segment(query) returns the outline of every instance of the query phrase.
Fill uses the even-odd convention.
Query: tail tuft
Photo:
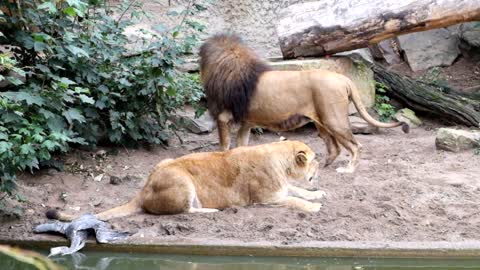
[[[407,134],[410,132],[410,127],[407,123],[403,122],[402,127],[402,131]]]
[[[60,216],[59,213],[59,211],[55,209],[51,209],[47,210],[45,214],[48,219],[53,219],[58,220]]]

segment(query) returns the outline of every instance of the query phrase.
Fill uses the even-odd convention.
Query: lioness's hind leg
[[[327,150],[328,154],[324,167],[326,167],[330,165],[338,156],[340,152],[340,147],[338,141],[324,128],[319,124],[315,123],[316,127],[317,128],[319,137],[323,139],[326,145]]]

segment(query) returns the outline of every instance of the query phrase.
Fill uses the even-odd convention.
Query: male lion
[[[323,197],[326,193],[322,191],[310,191],[291,185],[290,181],[312,181],[316,176],[319,165],[314,159],[316,154],[305,144],[297,141],[283,141],[258,146],[242,147],[223,152],[194,153],[175,159],[167,159],[160,162],[150,174],[147,182],[141,191],[128,203],[100,213],[95,216],[102,220],[125,216],[142,211],[153,214],[174,214],[186,212],[214,212],[230,206],[244,206],[256,203],[282,205],[316,213],[320,208],[322,204],[305,201]],[[46,214],[48,218],[64,220],[71,220],[75,217],[49,209]]]
[[[337,168],[338,172],[353,172],[358,163],[360,145],[353,136],[348,118],[348,104],[351,99],[360,114],[366,121],[374,126],[387,128],[402,126],[403,131],[407,134],[409,127],[405,122],[383,123],[376,120],[369,115],[361,101],[358,91],[352,81],[343,75],[325,70],[285,71],[272,71],[268,65],[257,57],[253,51],[244,45],[238,36],[231,34],[217,34],[206,41],[200,48],[200,62],[201,78],[206,94],[209,111],[216,120],[219,133],[221,149],[228,150],[230,145],[229,122],[241,123],[237,138],[237,146],[243,146],[248,144],[250,129],[256,126],[260,126],[271,130],[282,131],[291,130],[302,126],[309,122],[313,121],[321,138],[325,141],[328,152],[328,156],[325,165],[331,164],[340,153],[339,145],[343,145],[351,154],[351,159],[346,168]]]

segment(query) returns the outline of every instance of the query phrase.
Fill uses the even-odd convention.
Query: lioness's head
[[[292,144],[293,148],[293,152],[292,165],[287,168],[287,173],[291,178],[292,180],[303,181],[312,181],[316,178],[319,167],[319,163],[315,159],[315,154],[312,149],[302,142],[296,141],[287,141]]]

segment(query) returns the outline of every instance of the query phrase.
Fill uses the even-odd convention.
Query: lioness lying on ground
[[[144,211],[153,214],[169,214],[203,212],[215,212],[219,209],[234,206],[247,206],[255,203],[281,205],[312,212],[318,211],[322,204],[305,201],[320,198],[326,194],[322,191],[309,191],[292,185],[290,181],[312,181],[316,176],[319,165],[314,159],[315,154],[306,144],[296,141],[283,141],[263,145],[237,148],[226,152],[212,152],[191,154],[175,159],[167,159],[160,162],[150,174],[147,182],[141,191],[129,202],[120,206],[95,215],[102,220],[125,216]],[[50,209],[47,213],[48,218],[64,220],[71,220],[75,217]]]
[[[282,131],[291,130],[302,126],[309,122],[313,121],[321,138],[325,141],[328,152],[328,156],[325,165],[331,164],[340,153],[340,145],[344,146],[351,154],[351,159],[347,167],[337,169],[338,172],[353,172],[358,164],[360,145],[352,134],[348,117],[348,106],[351,99],[362,117],[371,125],[387,128],[402,126],[403,132],[408,132],[408,126],[405,122],[389,123],[383,123],[376,120],[369,115],[362,103],[357,89],[352,81],[343,75],[325,70],[285,71],[272,71],[268,65],[258,58],[256,54],[242,43],[238,36],[231,34],[218,34],[208,39],[200,48],[200,63],[201,79],[205,90],[209,110],[213,117],[217,120],[221,149],[226,151],[230,147],[229,122],[241,123],[237,138],[237,146],[244,146],[248,144],[250,129],[256,126],[260,126],[271,130]]]

